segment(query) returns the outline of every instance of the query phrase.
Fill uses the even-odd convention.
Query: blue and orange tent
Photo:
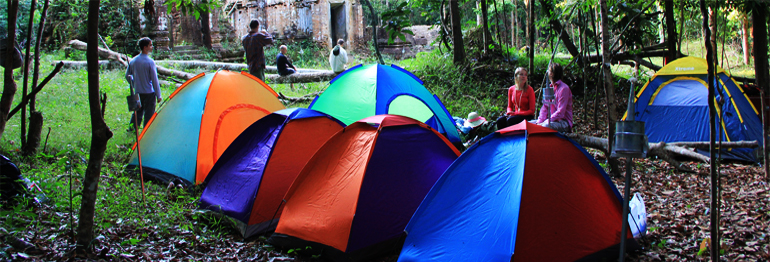
[[[370,64],[372,65],[358,65],[345,71],[332,80],[330,86],[320,95],[314,99],[309,108],[329,114],[346,124],[350,124],[361,119],[375,115],[390,114],[407,116],[427,124],[445,136],[453,143],[460,143],[460,138],[451,116],[438,97],[430,93],[423,85],[423,81],[408,71],[395,65]]]
[[[139,138],[143,169],[149,178],[165,182],[176,180],[189,185],[202,183],[217,159],[237,136],[245,129],[257,120],[275,111],[285,108],[277,98],[277,93],[259,79],[246,73],[240,73],[228,71],[218,71],[214,73],[202,73],[187,81],[170,95],[165,105],[152,117],[143,130]],[[128,167],[138,166],[138,153],[135,149]]]
[[[395,250],[403,236],[405,226],[419,204],[441,174],[458,156],[459,152],[445,137],[423,123],[407,117],[395,115],[379,115],[363,119],[350,125],[329,139],[305,166],[285,196],[286,203],[274,234],[268,240],[275,245],[287,248],[312,246],[314,251],[325,250],[324,254],[337,255],[349,260],[373,255],[386,250]]]
[[[582,147],[552,130],[525,121],[489,135],[463,153],[446,171],[427,195],[406,227],[407,236],[398,261],[573,261],[582,259],[594,262],[607,253],[612,257],[618,256],[622,218],[621,197],[615,186],[600,166]],[[626,237],[633,239],[629,231]]]
[[[667,64],[652,77],[638,93],[635,100],[635,120],[645,122],[645,132],[650,142],[689,142],[710,140],[707,65],[706,59],[692,57],[684,57]],[[744,91],[723,69],[717,67],[715,101],[718,127],[714,131],[717,135],[717,141],[762,141],[762,124],[758,110],[753,105]],[[721,149],[722,158],[755,162],[759,150],[748,148]],[[708,150],[698,150],[700,154],[708,155]]]
[[[344,128],[344,124],[325,114],[314,110],[299,108],[292,108],[275,112],[255,122],[238,136],[217,161],[207,178],[206,187],[201,196],[201,207],[223,213],[236,221],[237,226],[244,238],[263,233],[274,229],[281,215],[282,201],[290,186],[307,162],[320,147],[332,136]]]

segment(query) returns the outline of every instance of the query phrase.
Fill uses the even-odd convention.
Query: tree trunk
[[[745,18],[741,19],[742,25],[742,39],[743,57],[743,61],[745,65],[750,65],[750,53],[749,49],[751,49],[749,42],[748,17],[743,17]]]
[[[0,99],[0,137],[2,137],[8,120],[8,114],[10,110],[17,87],[13,77],[13,60],[14,48],[16,40],[16,24],[19,1],[17,0],[7,1],[8,19],[8,34],[6,46],[4,78],[4,84],[2,96]]]
[[[483,38],[482,45],[483,55],[487,55],[489,51],[489,45],[493,43],[491,34],[489,30],[488,21],[488,7],[487,0],[480,0],[482,20],[482,24]]]
[[[766,23],[768,13],[767,8],[769,7],[765,3],[756,5],[753,9],[751,16],[754,29],[753,34],[754,40],[753,47],[756,81],[756,83],[766,98],[770,95],[770,77],[768,73],[770,69],[768,65],[768,27]],[[770,139],[767,138],[770,134],[770,125],[765,124],[763,129],[764,133],[763,137],[764,141],[763,145],[764,149],[764,168],[766,179],[770,180],[770,150]],[[762,113],[765,119],[770,118],[770,106],[766,104],[762,109]]]
[[[608,147],[611,149],[614,142],[615,128],[615,123],[618,119],[616,110],[615,91],[610,64],[611,64],[611,60],[609,48],[610,40],[608,22],[607,5],[606,0],[600,0],[600,6],[602,47],[602,53],[603,61],[602,65],[606,98],[607,108]],[[613,175],[618,176],[620,175],[619,164],[617,158],[608,157],[608,161]]]
[[[525,3],[527,3],[528,9],[527,35],[528,37],[528,55],[529,59],[528,72],[534,73],[534,68],[535,36],[534,16],[535,14],[534,9],[534,5],[533,0],[525,0]],[[534,84],[534,79],[531,80],[530,85]]]
[[[98,41],[99,9],[100,0],[90,0],[89,3],[87,39],[88,39],[88,49],[86,52],[87,61],[89,62],[88,71],[88,98],[92,130],[92,139],[89,154],[89,158],[83,182],[81,205],[79,216],[79,221],[77,231],[77,243],[76,250],[89,253],[93,250],[90,245],[93,239],[93,231],[96,200],[102,164],[106,148],[107,142],[113,135],[103,118],[100,104],[99,71],[98,58],[99,60]]]
[[[449,0],[449,5],[451,16],[451,21],[453,44],[453,60],[456,65],[459,64],[464,63],[465,59],[464,43],[463,41],[461,20],[459,6],[458,1]]]
[[[26,96],[28,92],[28,84],[30,67],[30,60],[31,50],[30,50],[32,38],[32,30],[34,19],[33,19],[37,4],[36,5],[36,0],[31,0],[30,7],[30,12],[29,16],[27,30],[27,36],[24,49],[25,53],[23,68],[23,78],[22,93],[22,97]],[[26,148],[27,122],[26,106],[21,109],[22,115],[20,118],[20,135],[21,147],[22,149]]]
[[[678,50],[676,48],[677,37],[676,36],[676,22],[674,18],[674,5],[673,0],[664,0],[665,10],[665,15],[667,34],[666,40],[668,51],[666,58],[666,63],[670,62],[676,59],[678,54]]]
[[[206,48],[211,49],[212,49],[211,31],[210,24],[210,13],[207,11],[203,12],[202,11],[200,17],[201,23],[201,29],[203,44]],[[207,0],[203,0],[200,4],[207,4],[208,2]]]
[[[27,138],[27,146],[22,149],[25,155],[33,155],[39,146],[40,136],[41,138],[43,116],[41,112],[37,112],[35,102],[36,96],[32,95],[29,102],[30,116],[30,126]],[[50,0],[45,0],[37,32],[37,37],[35,43],[35,56],[32,82],[31,89],[33,90],[37,88],[40,71],[40,50],[42,35],[44,31],[46,18]],[[40,128],[33,128],[33,124],[38,126],[37,122],[33,122],[33,117],[35,121],[39,121]]]
[[[708,96],[710,131],[710,156],[716,155],[716,106],[714,102],[715,98],[714,73],[714,62],[712,32],[713,28],[709,24],[709,18],[713,18],[713,12],[709,12],[706,6],[705,0],[699,0],[702,17],[702,26],[708,71]],[[711,196],[710,207],[711,211],[710,218],[710,224],[711,246],[716,247],[720,245],[719,238],[719,203],[718,199],[719,191],[719,180],[715,158],[710,159]],[[712,248],[711,253],[711,257],[712,261],[719,261],[719,248]]]

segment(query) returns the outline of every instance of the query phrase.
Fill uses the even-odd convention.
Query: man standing
[[[287,46],[281,44],[280,48],[280,52],[277,56],[276,58],[277,60],[276,65],[277,63],[277,68],[279,75],[283,76],[290,75],[296,73],[297,70],[295,66],[291,63],[290,59],[286,56],[287,52]]]
[[[264,70],[265,68],[265,60],[263,47],[273,43],[273,38],[265,29],[258,32],[259,24],[259,20],[252,20],[250,23],[250,31],[247,35],[243,37],[242,42],[245,52],[249,69],[249,73],[263,81],[265,80]]]
[[[330,54],[329,59],[332,69],[336,73],[340,73],[346,70],[345,65],[348,61],[348,59],[346,51],[343,47],[345,40],[339,39],[336,45]]]
[[[131,127],[138,128],[136,125],[141,122],[144,116],[144,127],[155,112],[156,102],[158,103],[162,101],[161,91],[157,75],[157,71],[155,61],[148,56],[153,49],[152,41],[147,37],[142,37],[138,42],[141,53],[133,58],[130,62],[127,70],[125,74],[127,81],[131,82],[131,76],[133,76],[133,89],[139,94],[140,102],[139,108],[133,114],[131,120]]]

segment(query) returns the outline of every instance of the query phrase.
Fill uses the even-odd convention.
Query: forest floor
[[[73,254],[73,225],[77,224],[80,187],[90,141],[90,129],[86,99],[86,70],[67,71],[57,76],[39,97],[38,103],[46,119],[44,129],[52,128],[47,147],[34,157],[22,157],[18,151],[18,115],[0,140],[0,153],[9,157],[18,164],[25,176],[38,183],[49,199],[45,204],[16,205],[0,211],[0,260],[98,260],[153,261],[209,260],[222,261],[317,261],[318,258],[298,256],[296,250],[279,251],[265,243],[265,237],[242,239],[229,223],[221,218],[196,210],[200,192],[181,189],[175,186],[147,183],[147,193],[143,202],[138,178],[122,171],[129,159],[133,135],[125,132],[127,117],[123,97],[126,90],[121,70],[102,71],[101,78],[102,91],[109,97],[105,119],[115,134],[109,143],[102,174],[98,198],[93,255]],[[638,192],[643,196],[648,215],[648,234],[638,241],[643,249],[630,255],[628,261],[695,260],[709,260],[709,227],[710,179],[708,163],[684,162],[694,173],[679,173],[665,161],[653,159],[636,159],[633,172],[632,194]],[[729,162],[720,165],[721,193],[721,252],[723,259],[731,261],[770,260],[770,188],[760,166],[756,164]],[[606,137],[604,115],[606,103],[586,96],[575,96],[575,133]],[[463,96],[445,96],[448,92],[433,85],[430,90],[440,95],[453,115],[464,116],[478,104]],[[286,85],[273,85],[275,91],[297,96],[326,88],[324,84],[308,84],[291,91]],[[452,70],[451,66],[446,71],[428,72],[406,67],[424,80]],[[594,149],[588,151],[605,167],[606,158]],[[623,177],[612,177],[621,193],[624,186]],[[597,126],[593,122],[594,100],[598,103]],[[398,256],[394,253],[377,261],[395,261]],[[451,65],[450,57],[431,63]],[[164,94],[170,94],[173,87],[164,87]],[[50,65],[44,65],[42,72],[50,72]],[[500,102],[492,98],[483,102]],[[306,103],[291,106],[307,107]]]

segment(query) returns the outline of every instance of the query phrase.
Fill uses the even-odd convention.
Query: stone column
[[[170,49],[169,42],[170,44],[169,33],[168,29],[170,25],[168,19],[167,7],[163,4],[164,0],[156,0],[155,5],[156,14],[158,17],[156,26],[152,33],[155,37],[153,44],[155,49],[159,51],[169,51]]]
[[[220,33],[219,27],[219,23],[220,9],[213,9],[209,16],[210,22],[210,30],[212,46],[212,49],[219,53],[223,50],[221,43],[222,37]]]

